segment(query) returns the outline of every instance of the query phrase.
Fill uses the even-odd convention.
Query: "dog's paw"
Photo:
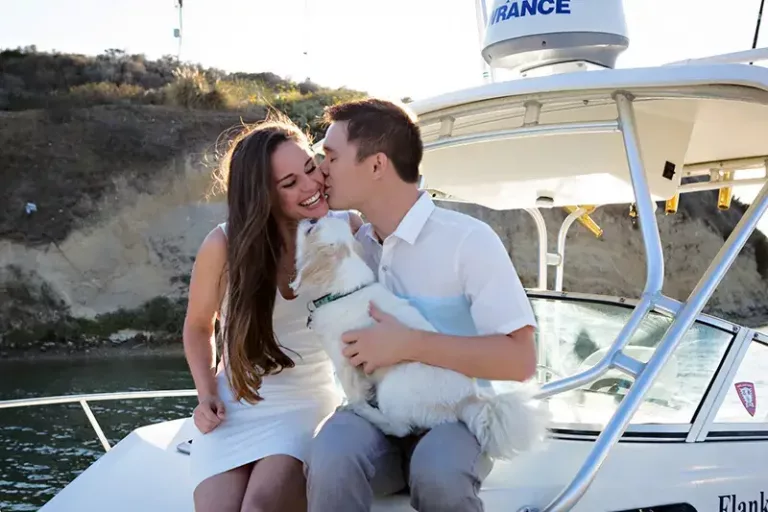
[[[411,434],[412,429],[410,425],[400,422],[393,421],[382,413],[380,410],[373,407],[366,402],[351,402],[347,404],[347,410],[352,412],[365,419],[378,428],[386,435],[397,437],[405,437]]]
[[[409,436],[413,431],[412,427],[408,425],[392,423],[390,421],[388,424],[381,427],[382,432],[387,435],[400,438]]]

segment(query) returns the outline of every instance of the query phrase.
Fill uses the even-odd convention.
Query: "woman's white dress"
[[[316,428],[341,403],[342,395],[336,383],[331,362],[323,350],[317,337],[307,327],[308,299],[286,300],[278,290],[274,308],[273,323],[276,336],[284,351],[296,363],[294,368],[284,369],[280,374],[264,376],[260,394],[264,400],[253,405],[243,401],[235,401],[227,379],[225,361],[219,362],[216,379],[220,399],[225,403],[225,420],[212,431],[206,434],[196,433],[191,446],[191,472],[193,488],[209,477],[271,455],[286,454],[304,462]],[[222,316],[219,324],[224,325],[226,319]]]

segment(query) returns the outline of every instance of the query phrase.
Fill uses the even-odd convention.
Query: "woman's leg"
[[[303,512],[307,510],[306,483],[302,462],[295,458],[287,455],[273,455],[260,460],[253,466],[242,503],[241,512]]]
[[[197,486],[194,492],[194,502],[195,512],[239,512],[254,464],[250,463],[210,477],[206,479]]]

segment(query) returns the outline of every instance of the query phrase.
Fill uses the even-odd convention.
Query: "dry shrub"
[[[69,95],[77,102],[89,105],[96,104],[124,102],[129,103],[144,95],[144,89],[138,85],[126,84],[117,84],[109,82],[98,82],[96,83],[88,83],[70,88]]]
[[[231,108],[232,102],[217,80],[212,83],[199,70],[191,68],[179,68],[174,71],[174,82],[166,87],[166,98],[173,105],[190,109],[223,110]]]

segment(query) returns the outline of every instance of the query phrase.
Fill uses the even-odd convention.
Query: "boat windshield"
[[[532,296],[530,298],[538,322],[537,339],[540,369],[538,375],[539,382],[543,383],[575,374],[592,366],[602,358],[632,314],[633,306],[619,299]],[[669,430],[669,425],[679,425],[683,431],[688,428],[708,390],[735,335],[729,324],[713,320],[711,325],[700,319],[687,332],[631,421],[630,426],[659,426],[659,430]],[[632,382],[632,378],[617,370],[610,370],[597,380],[581,388],[555,395],[548,399],[554,430],[575,430],[583,432],[600,431],[612,417]],[[624,350],[625,354],[647,363],[673,319],[660,313],[651,312],[646,317]],[[513,384],[494,380],[492,386],[498,393],[510,388]]]
[[[732,430],[754,430],[757,424],[765,425],[768,420],[764,405],[757,398],[768,395],[768,376],[765,371],[768,366],[768,336],[762,335],[756,335],[746,346],[743,358],[738,366],[726,382],[723,398],[714,420],[713,430],[727,431]]]

